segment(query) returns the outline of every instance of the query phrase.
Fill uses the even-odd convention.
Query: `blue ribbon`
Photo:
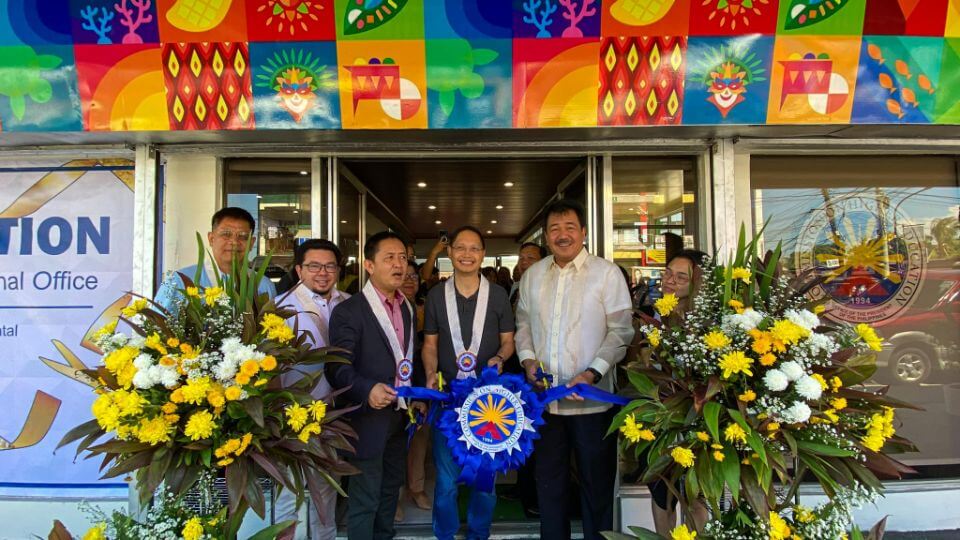
[[[496,368],[488,367],[483,370],[478,378],[457,379],[450,383],[450,393],[419,387],[396,387],[398,397],[437,402],[430,412],[428,421],[445,436],[448,447],[461,470],[458,481],[485,492],[493,492],[497,474],[520,468],[533,451],[534,441],[540,437],[536,429],[544,424],[543,413],[548,404],[575,393],[586,399],[626,406],[629,400],[587,384],[554,387],[542,392],[535,392],[522,375],[508,374],[498,374]],[[530,420],[533,431],[523,430],[524,426],[515,426],[522,431],[513,451],[500,450],[491,455],[465,443],[460,439],[465,435],[459,421],[461,407],[475,388],[489,385],[499,385],[522,398],[524,416]],[[538,371],[538,379],[546,379],[553,376]]]

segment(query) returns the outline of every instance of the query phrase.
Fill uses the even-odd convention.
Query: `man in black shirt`
[[[481,278],[479,271],[485,255],[485,242],[479,230],[465,225],[450,235],[448,254],[454,266],[454,276],[445,283],[432,288],[427,296],[424,328],[423,361],[429,388],[438,388],[441,375],[444,383],[457,378],[476,377],[486,366],[495,366],[500,370],[504,361],[514,353],[514,319],[506,290]],[[435,536],[440,540],[453,539],[459,528],[457,479],[460,471],[447,445],[447,440],[440,430],[433,430],[433,452],[437,475],[433,511],[433,528]],[[492,515],[496,501],[496,494],[473,490],[468,509],[468,538],[485,539],[489,537]]]

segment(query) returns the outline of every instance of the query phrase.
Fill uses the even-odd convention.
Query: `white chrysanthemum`
[[[742,314],[731,314],[723,316],[722,326],[724,330],[729,331],[735,329],[739,329],[746,332],[757,327],[764,318],[764,314],[756,311],[751,308],[746,308]]]
[[[814,333],[810,335],[808,342],[810,352],[814,355],[829,355],[836,351],[836,345],[832,338],[825,334]]]
[[[143,371],[149,369],[153,364],[153,359],[150,355],[146,354],[140,354],[134,359],[133,364],[135,368],[139,371]]]
[[[794,385],[798,394],[808,400],[815,400],[820,398],[822,393],[822,388],[819,382],[811,376],[805,375],[797,380]]]
[[[785,317],[795,324],[807,330],[812,332],[815,328],[819,326],[819,319],[816,314],[804,309],[800,310],[794,310],[790,309],[785,311]]]
[[[782,411],[781,415],[783,420],[788,423],[801,423],[805,422],[810,418],[811,410],[807,404],[802,402],[794,402],[790,407]]]
[[[145,343],[145,338],[139,334],[135,334],[130,337],[126,344],[128,346],[134,347],[138,349],[142,349]]]
[[[237,373],[238,363],[234,361],[225,359],[220,362],[213,367],[213,373],[216,378],[221,381],[225,381],[232,380]]]
[[[165,388],[170,389],[176,387],[179,382],[180,375],[176,370],[176,368],[161,368],[160,369],[159,381]]]
[[[150,373],[150,368],[146,369],[138,370],[135,374],[132,380],[134,386],[139,389],[147,389],[151,388],[156,384]]]
[[[790,381],[796,381],[805,375],[804,370],[800,364],[795,361],[788,361],[780,364],[779,369],[787,378]]]
[[[772,369],[765,374],[764,381],[765,386],[770,390],[774,392],[779,392],[784,390],[787,388],[789,381],[786,375],[781,371],[777,369]]]

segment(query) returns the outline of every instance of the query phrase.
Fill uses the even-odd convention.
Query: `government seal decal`
[[[922,226],[913,224],[884,194],[871,195],[855,194],[832,199],[813,211],[797,238],[796,252],[796,266],[798,273],[812,271],[823,279],[810,293],[815,299],[829,298],[826,315],[835,320],[856,323],[877,323],[895,318],[914,302],[925,268],[925,261]]]

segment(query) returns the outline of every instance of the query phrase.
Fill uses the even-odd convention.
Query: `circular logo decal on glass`
[[[407,382],[411,379],[413,372],[413,362],[407,359],[403,359],[398,365],[397,370],[398,379],[403,382]]]
[[[910,306],[916,296],[925,268],[922,225],[915,225],[884,196],[852,195],[831,200],[813,211],[798,236],[796,247],[796,265],[798,273],[811,271],[823,279],[810,293],[815,299],[830,297],[827,316],[837,320],[854,323],[873,323],[891,319]]]
[[[492,455],[504,451],[511,451],[518,448],[518,442],[522,434],[526,421],[520,397],[501,385],[489,385],[476,388],[464,402],[460,410],[459,420],[463,433],[463,440],[470,446],[477,448],[483,452]]]
[[[477,365],[477,357],[472,352],[466,351],[461,353],[457,360],[458,369],[463,372],[473,372]]]

